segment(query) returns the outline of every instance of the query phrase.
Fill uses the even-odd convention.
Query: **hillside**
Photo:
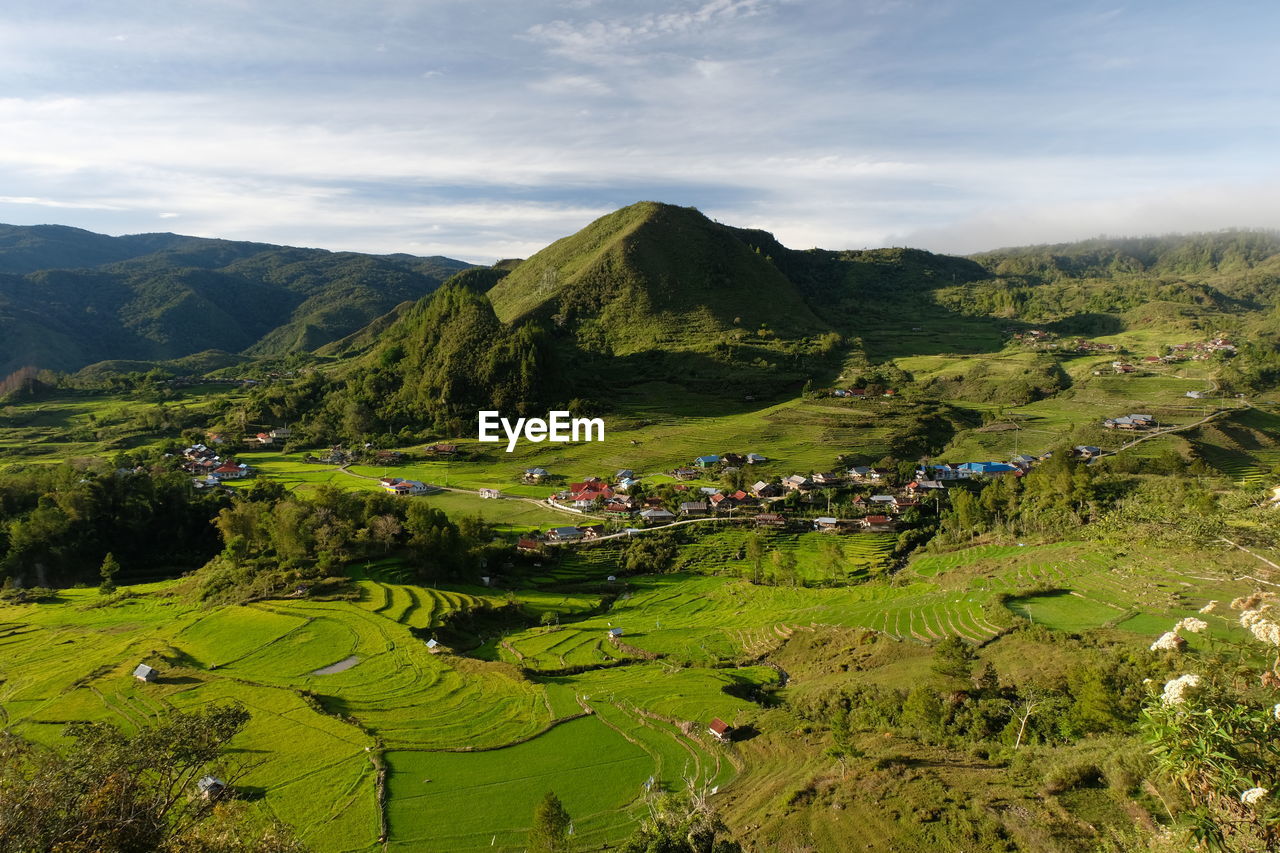
[[[547,320],[572,331],[579,340],[605,352],[624,355],[657,347],[703,350],[709,341],[745,341],[765,329],[786,340],[829,332],[829,326],[814,314],[796,287],[773,263],[742,240],[737,230],[715,223],[694,209],[642,201],[599,219],[575,234],[557,241],[522,263],[489,291],[496,313],[506,322],[530,317]]]
[[[469,265],[445,258],[386,257],[157,234],[112,237],[60,226],[1,226],[0,231],[0,375],[28,365],[69,372],[105,360],[167,361],[211,349],[266,355],[312,350],[356,331],[403,302],[416,300],[437,288],[442,280]]]

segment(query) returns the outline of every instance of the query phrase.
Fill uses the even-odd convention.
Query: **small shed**
[[[715,717],[709,725],[708,732],[719,741],[727,741],[731,739],[732,727],[720,719]]]
[[[205,799],[216,799],[226,792],[227,786],[225,782],[211,775],[207,775],[198,780],[197,784],[197,788],[201,796]]]
[[[438,653],[442,650],[442,646],[434,639],[430,639],[426,642],[426,646],[431,653]]]
[[[610,628],[608,632],[608,636],[613,639],[616,639],[622,637],[624,633],[622,628]]]
[[[133,672],[134,677],[140,681],[149,682],[153,682],[157,680],[158,676],[158,672],[153,668],[145,664],[139,664]]]

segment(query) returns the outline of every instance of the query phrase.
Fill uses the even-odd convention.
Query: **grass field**
[[[1253,486],[1271,484],[1275,479],[1275,472],[1280,465],[1280,414],[1256,408],[1250,408],[1197,429],[1188,435],[1195,453],[1211,467],[1242,485]]]

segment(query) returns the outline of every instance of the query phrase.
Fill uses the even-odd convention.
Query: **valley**
[[[1241,629],[1226,618],[1183,639],[1182,659],[1152,648],[1163,632],[1211,606],[1280,587],[1280,515],[1268,495],[1280,477],[1280,401],[1275,374],[1280,246],[1253,234],[1031,248],[960,259],[907,250],[792,252],[765,234],[712,223],[691,209],[643,202],[610,215],[525,261],[419,283],[427,292],[378,291],[358,314],[298,337],[287,323],[197,369],[174,350],[135,364],[38,362],[14,375],[0,410],[0,718],[7,733],[55,751],[69,747],[68,724],[99,721],[136,733],[174,713],[234,700],[250,718],[214,767],[250,815],[280,822],[312,851],[523,851],[537,804],[553,790],[573,819],[573,850],[622,848],[665,792],[714,810],[746,850],[1098,850],[1167,820],[1141,731],[1151,689],[1191,660],[1246,668],[1257,655],[1230,650]],[[605,441],[478,442],[477,410],[539,416],[550,405],[605,422]],[[146,246],[273,266],[286,248],[175,242],[173,235],[147,235]],[[424,277],[446,260],[389,256],[341,263]],[[23,257],[0,242],[0,268],[30,280]],[[101,242],[81,262],[138,264]],[[98,576],[108,550],[121,570]]]

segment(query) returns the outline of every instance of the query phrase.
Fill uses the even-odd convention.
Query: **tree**
[[[104,558],[100,570],[101,582],[99,586],[100,593],[105,594],[110,594],[115,592],[117,588],[115,581],[115,577],[119,571],[120,566],[113,553],[108,552]]]
[[[977,656],[969,643],[957,636],[947,636],[934,647],[932,665],[933,671],[941,676],[968,681],[970,679],[973,665]]]
[[[649,804],[650,817],[643,821],[633,836],[620,848],[625,853],[741,853],[741,846],[729,837],[726,825],[707,803],[705,797],[690,793],[683,796],[672,794],[651,800]]]
[[[242,706],[213,705],[194,712],[175,712],[155,725],[130,735],[104,723],[83,723],[67,726],[68,743],[60,753],[35,747],[12,735],[0,734],[0,853],[24,853],[35,850],[57,850],[66,853],[131,853],[135,851],[294,851],[300,849],[282,827],[229,826],[237,809],[214,808],[214,803],[197,795],[196,781],[210,771],[231,786],[249,767],[232,765],[227,756],[229,741],[242,730],[250,715]]]
[[[571,849],[569,839],[572,821],[570,816],[554,792],[549,791],[535,809],[532,827],[530,831],[528,848],[529,853],[560,853]]]

